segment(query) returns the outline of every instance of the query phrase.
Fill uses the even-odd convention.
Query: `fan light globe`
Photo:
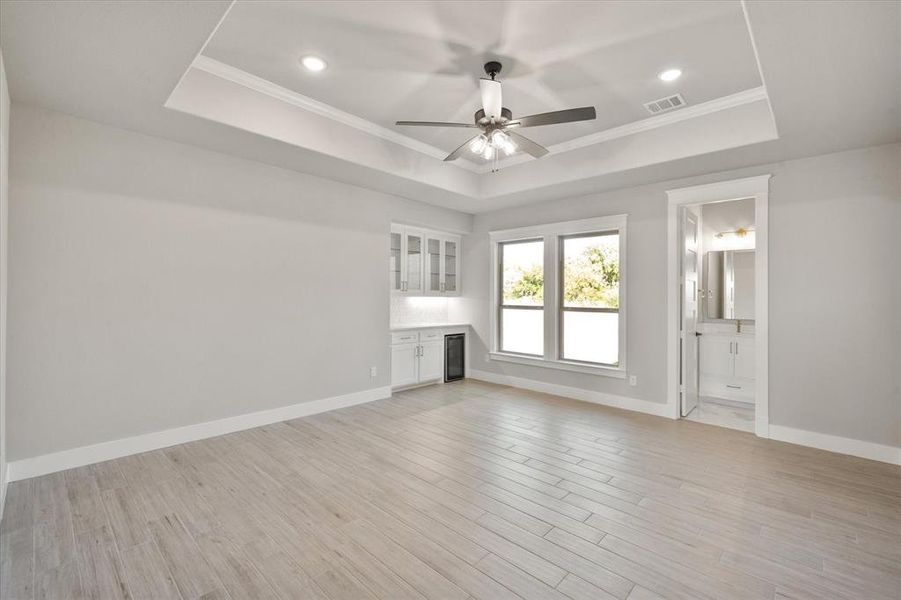
[[[483,134],[474,139],[470,145],[470,148],[474,153],[479,154],[483,151],[488,142],[487,137]]]

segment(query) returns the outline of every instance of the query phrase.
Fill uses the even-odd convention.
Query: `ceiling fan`
[[[513,119],[512,111],[502,105],[501,83],[495,79],[502,69],[501,63],[494,61],[484,64],[484,69],[490,79],[482,78],[479,83],[483,108],[474,113],[474,124],[464,123],[432,122],[422,121],[396,121],[397,126],[456,127],[481,129],[480,133],[463,144],[446,157],[443,161],[452,161],[460,157],[466,149],[493,162],[493,170],[497,170],[497,162],[499,154],[511,155],[519,148],[535,158],[540,158],[548,153],[547,148],[512,130],[522,128],[581,121],[596,119],[596,109],[590,106],[543,113]]]

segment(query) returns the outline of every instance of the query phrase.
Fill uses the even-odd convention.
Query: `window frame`
[[[624,379],[627,372],[627,286],[628,277],[627,255],[627,214],[608,216],[489,232],[491,255],[491,306],[489,312],[491,337],[489,359],[562,370],[586,373]],[[563,298],[562,240],[569,237],[607,233],[619,234],[619,255],[620,267],[618,325],[619,364],[615,366],[563,358],[562,334]],[[502,301],[501,243],[536,241],[540,239],[544,241],[544,290],[543,294],[544,352],[542,356],[515,353],[500,350],[501,333],[500,328]],[[550,287],[547,282],[555,282]]]

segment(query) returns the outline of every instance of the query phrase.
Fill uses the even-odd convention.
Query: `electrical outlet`
[[[370,367],[369,373],[371,378],[375,378],[378,374],[377,367],[372,366],[374,367]]]
[[[637,386],[637,376],[635,375],[630,375],[629,378],[629,385],[632,386]]]

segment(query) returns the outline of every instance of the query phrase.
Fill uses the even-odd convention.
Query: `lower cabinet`
[[[755,390],[755,349],[753,335],[741,334],[704,333],[700,341],[699,371],[700,375],[700,395],[743,401],[753,402]]]
[[[419,382],[423,382],[435,380],[443,379],[443,350],[441,341],[428,341],[426,342],[421,342],[419,346]]]
[[[425,383],[444,381],[444,341],[446,333],[466,333],[459,327],[449,327],[447,331],[439,328],[395,332],[391,334],[390,357],[391,388],[400,388]]]
[[[403,344],[393,344],[391,347],[391,383],[392,387],[399,387],[416,384],[419,380],[419,374],[418,343],[407,343]]]

